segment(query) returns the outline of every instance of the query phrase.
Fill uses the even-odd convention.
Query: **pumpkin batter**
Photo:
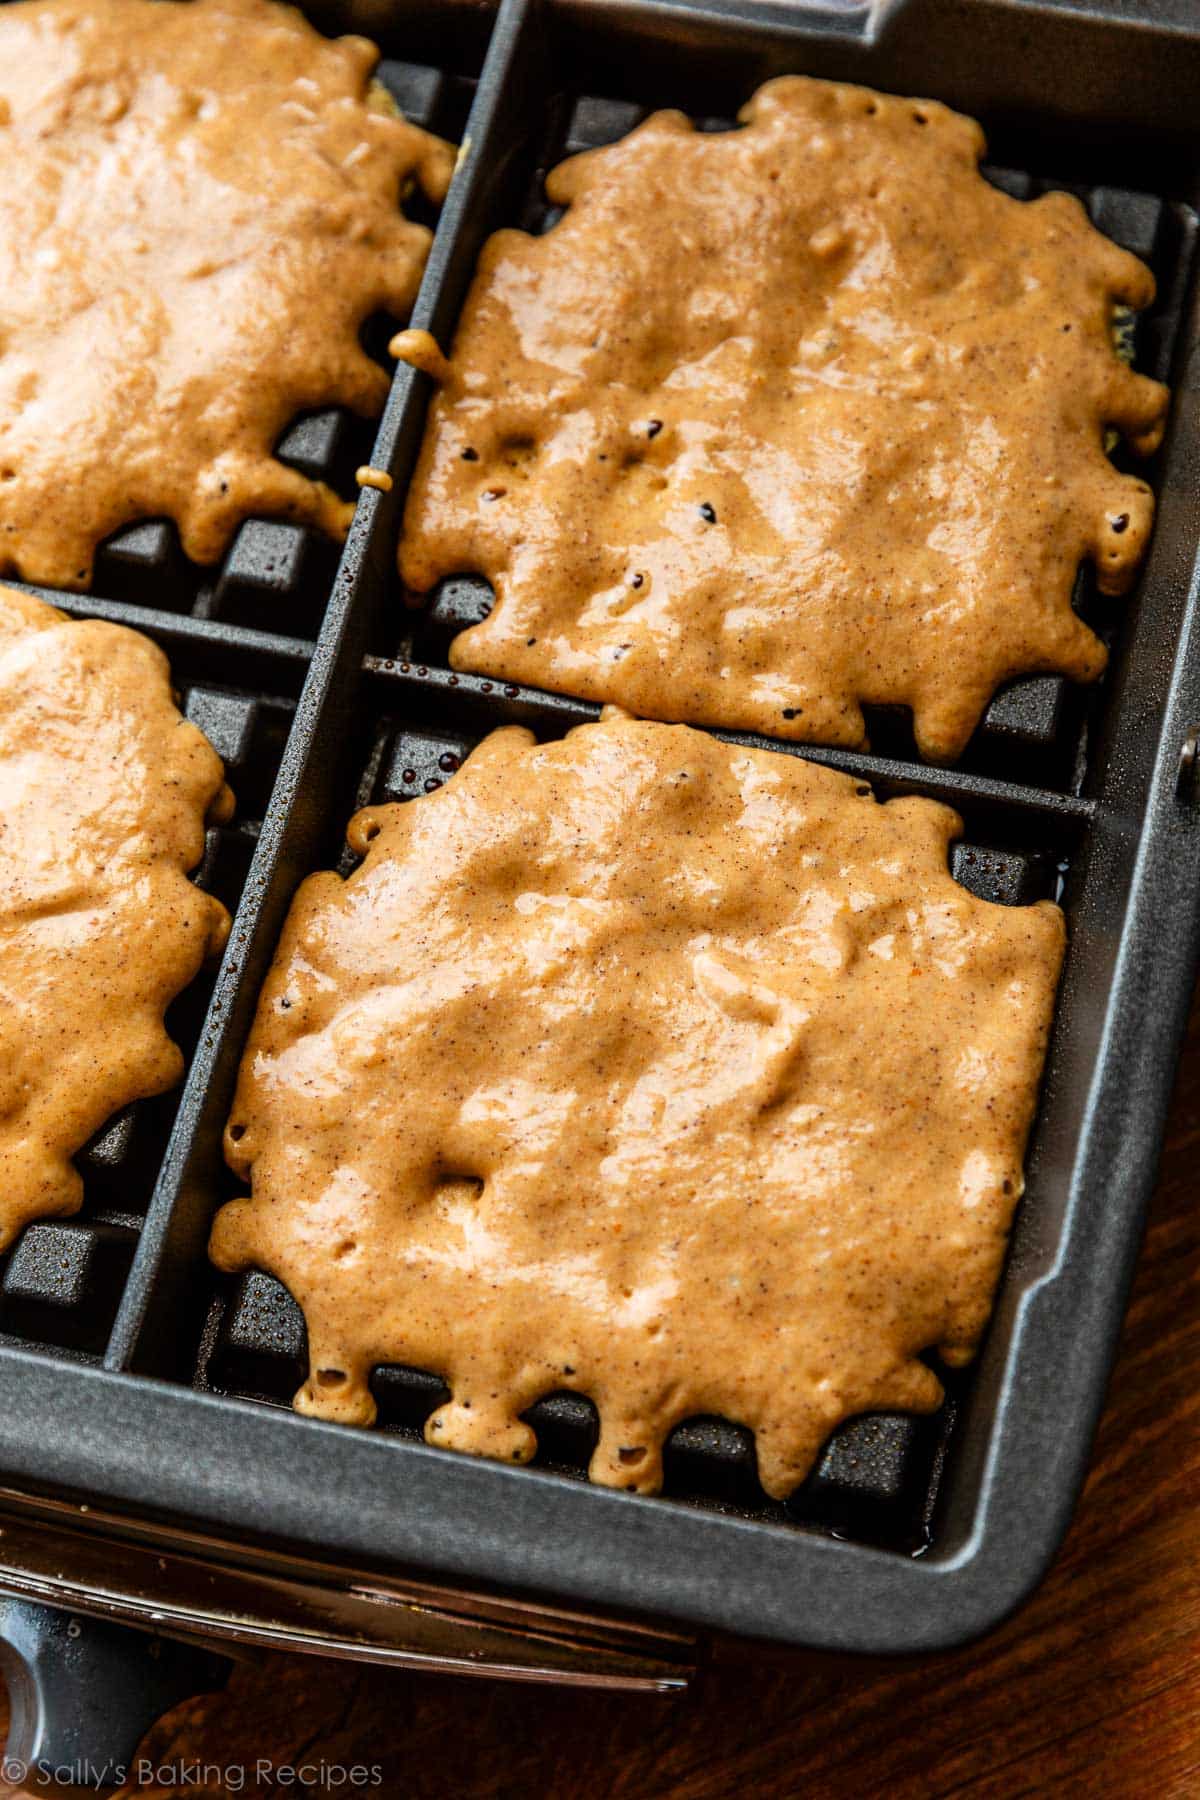
[[[450,574],[484,574],[497,594],[491,616],[455,639],[452,666],[621,705],[643,716],[753,729],[783,738],[863,746],[862,703],[909,706],[923,756],[957,757],[997,685],[1018,674],[1052,670],[1089,681],[1103,669],[1105,649],[1070,607],[1078,564],[1092,557],[1104,593],[1123,592],[1142,557],[1152,522],[1151,490],[1114,470],[1104,453],[1105,427],[1117,427],[1142,454],[1160,442],[1168,392],[1124,366],[1113,347],[1114,302],[1143,309],[1155,291],[1150,271],[1093,229],[1077,199],[1060,192],[1021,204],[980,176],[981,128],[942,106],[792,76],[767,84],[743,110],[741,131],[697,133],[680,113],[658,113],[617,144],[569,159],[547,178],[548,197],[569,210],[544,237],[502,230],[485,246],[429,423],[400,548],[402,578],[420,593]]]
[[[296,897],[246,1051],[226,1142],[228,1161],[254,1192],[218,1214],[211,1251],[221,1269],[266,1268],[285,1282],[307,1315],[311,1375],[295,1399],[304,1413],[370,1424],[372,1365],[393,1361],[442,1373],[453,1394],[425,1426],[429,1443],[525,1462],[536,1445],[520,1414],[549,1390],[576,1389],[595,1399],[602,1423],[591,1478],[646,1493],[660,1486],[663,1439],[686,1416],[716,1413],[755,1429],[763,1487],[786,1496],[838,1421],[863,1409],[936,1407],[941,1385],[918,1353],[935,1346],[951,1364],[969,1359],[986,1319],[1017,1196],[1065,935],[1058,908],[987,905],[951,880],[946,849],[961,823],[948,807],[913,797],[879,805],[861,782],[786,754],[730,746],[688,728],[609,717],[544,747],[515,727],[491,734],[439,792],[357,815],[348,839],[367,860],[348,880],[316,874]]]
[[[89,584],[95,545],[130,520],[171,517],[196,563],[215,562],[248,514],[280,516],[343,534],[354,506],[274,459],[273,446],[299,411],[342,404],[368,417],[381,411],[389,377],[360,347],[359,326],[377,308],[407,314],[423,271],[431,233],[400,215],[399,198],[414,176],[432,197],[443,195],[453,169],[452,149],[403,121],[371,79],[378,50],[357,36],[327,42],[295,10],[263,0],[16,0],[0,7],[0,564],[0,572],[71,589]]]
[[[77,1211],[83,1187],[70,1159],[121,1106],[166,1089],[181,1076],[182,1056],[163,1030],[163,1010],[225,941],[230,921],[223,906],[186,879],[203,851],[205,816],[227,817],[232,807],[220,760],[196,726],[182,719],[173,702],[167,665],[161,651],[137,633],[101,621],[75,622],[30,596],[0,587],[0,1249],[7,1247],[28,1219]]]

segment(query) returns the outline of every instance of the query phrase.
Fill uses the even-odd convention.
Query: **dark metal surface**
[[[891,792],[926,792],[958,806],[967,826],[954,871],[965,884],[1009,903],[1061,889],[1072,940],[1024,1199],[994,1321],[977,1368],[953,1384],[953,1405],[932,1422],[880,1418],[844,1426],[803,1491],[785,1508],[763,1499],[746,1435],[718,1421],[692,1421],[674,1437],[667,1498],[648,1500],[591,1488],[578,1477],[593,1422],[579,1398],[542,1402],[543,1468],[516,1470],[425,1448],[417,1430],[438,1395],[436,1376],[380,1371],[383,1430],[369,1435],[301,1419],[283,1408],[303,1362],[303,1327],[286,1295],[264,1277],[219,1281],[204,1258],[212,1211],[232,1191],[218,1143],[254,1001],[295,885],[313,868],[338,864],[346,819],[361,798],[409,795],[440,779],[491,724],[516,719],[554,736],[595,709],[447,671],[445,645],[479,585],[449,583],[427,614],[402,611],[394,545],[428,395],[427,378],[401,369],[370,460],[394,475],[393,493],[365,490],[326,605],[294,608],[234,552],[234,575],[256,596],[236,618],[158,573],[146,587],[159,613],[77,599],[72,609],[130,618],[165,643],[194,713],[231,757],[253,830],[234,823],[253,859],[229,878],[242,903],[182,1093],[167,1104],[140,1183],[124,1174],[121,1128],[91,1153],[88,1202],[79,1222],[30,1227],[0,1278],[0,1328],[25,1338],[0,1349],[7,1401],[0,1415],[0,1473],[12,1486],[102,1501],[116,1510],[394,1572],[406,1570],[825,1648],[885,1652],[943,1647],[985,1629],[1029,1592],[1065,1530],[1100,1405],[1157,1150],[1200,934],[1200,816],[1176,793],[1181,750],[1200,711],[1195,588],[1200,467],[1190,266],[1200,149],[1189,134],[1200,37],[1159,7],[1011,5],[1001,0],[925,0],[868,9],[506,1],[500,12],[414,320],[447,344],[482,238],[499,223],[544,224],[539,173],[565,146],[604,140],[655,103],[726,121],[758,80],[789,68],[929,94],[978,113],[992,134],[996,181],[1020,193],[1064,182],[1083,191],[1098,223],[1157,264],[1161,298],[1141,337],[1140,360],[1177,388],[1167,445],[1148,473],[1161,499],[1155,542],[1137,594],[1115,607],[1081,589],[1081,603],[1115,645],[1110,675],[1089,697],[1042,678],[999,696],[960,770],[921,768],[902,719],[875,721],[876,754],[815,753]],[[426,15],[383,4],[337,17],[385,37],[388,54],[415,56]],[[307,580],[301,553],[275,557],[294,585]],[[93,1233],[88,1242],[36,1240],[48,1231]],[[435,12],[443,44],[455,6]]]

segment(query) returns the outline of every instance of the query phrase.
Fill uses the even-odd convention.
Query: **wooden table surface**
[[[288,1785],[287,1765],[373,1765],[380,1773],[370,1792],[401,1800],[530,1796],[532,1800],[622,1800],[660,1795],[682,1800],[803,1796],[805,1800],[932,1800],[936,1796],[1093,1796],[1103,1800],[1193,1800],[1200,1795],[1200,1208],[1200,1006],[1196,1008],[1180,1073],[1162,1170],[1123,1341],[1085,1495],[1063,1552],[1040,1592],[1020,1615],[979,1646],[895,1671],[816,1672],[796,1660],[744,1661],[709,1668],[685,1699],[621,1698],[394,1674],[301,1658],[275,1658],[235,1674],[226,1692],[187,1703],[158,1724],[142,1749],[147,1758],[176,1768],[174,1779],[121,1790],[159,1797],[352,1793],[351,1787]],[[258,1759],[281,1773],[257,1779]],[[213,1765],[198,1784],[196,1765]]]

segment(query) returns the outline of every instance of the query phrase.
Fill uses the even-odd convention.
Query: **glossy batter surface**
[[[951,1363],[968,1358],[985,1321],[1017,1197],[1065,934],[1058,908],[986,905],[950,879],[946,847],[960,824],[948,807],[913,798],[880,805],[860,782],[785,754],[734,748],[690,729],[609,718],[542,748],[519,728],[494,732],[432,796],[359,813],[348,835],[367,860],[348,880],[320,873],[301,887],[259,1005],[225,1142],[230,1163],[254,1193],[218,1214],[211,1250],[220,1268],[264,1267],[283,1279],[307,1315],[311,1369],[296,1405],[322,1417],[369,1424],[371,1366],[392,1361],[442,1373],[453,1396],[427,1423],[428,1442],[524,1462],[536,1447],[521,1413],[548,1391],[575,1388],[595,1399],[602,1423],[591,1478],[648,1493],[660,1486],[663,1438],[684,1417],[715,1413],[754,1428],[765,1489],[787,1495],[840,1419],[867,1408],[933,1408],[942,1390],[917,1353],[935,1345]]]
[[[344,531],[353,507],[330,490],[275,461],[272,449],[289,422],[304,409],[344,405],[370,417],[382,408],[389,380],[358,342],[361,322],[380,307],[404,316],[416,293],[431,234],[399,213],[400,195],[414,177],[440,197],[453,169],[450,149],[398,118],[370,78],[379,52],[363,38],[326,41],[292,9],[260,0],[17,0],[0,8],[0,556],[0,572],[67,588],[87,585],[96,544],[130,520],[167,516],[178,523],[187,555],[202,564],[218,559],[240,521],[255,512]]]
[[[1168,393],[1124,366],[1113,349],[1113,303],[1144,308],[1154,295],[1150,271],[1093,229],[1075,198],[1057,193],[1023,204],[994,189],[976,170],[985,143],[978,125],[941,107],[802,78],[783,78],[758,91],[736,132],[699,134],[677,112],[658,113],[619,143],[564,162],[546,182],[566,216],[542,238],[504,230],[486,244],[452,349],[450,377],[434,403],[400,549],[403,579],[420,593],[454,572],[486,575],[498,599],[488,619],[455,639],[453,666],[618,704],[642,716],[754,728],[782,738],[862,745],[862,703],[910,706],[921,753],[939,760],[959,755],[995,687],[1017,674],[1053,670],[1087,681],[1103,668],[1105,649],[1069,605],[1078,564],[1092,557],[1104,592],[1123,591],[1144,552],[1153,514],[1149,488],[1114,471],[1103,446],[1110,425],[1146,453],[1160,440]]]
[[[169,1087],[182,1073],[182,1057],[163,1029],[163,1010],[225,941],[230,921],[223,907],[186,878],[203,852],[205,815],[226,816],[232,805],[219,758],[196,726],[184,720],[174,705],[166,659],[138,633],[100,621],[74,622],[29,596],[0,587],[0,1250],[33,1218],[76,1211],[83,1189],[70,1159],[121,1106]]]

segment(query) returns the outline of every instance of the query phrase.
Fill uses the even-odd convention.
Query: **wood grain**
[[[1200,1216],[1196,1195],[1200,1142],[1200,1006],[1194,1011],[1144,1254],[1086,1493],[1064,1551],[1041,1591],[1023,1612],[980,1646],[898,1669],[814,1670],[801,1659],[719,1657],[684,1700],[629,1699],[398,1675],[299,1658],[275,1658],[236,1673],[226,1693],[190,1702],[159,1723],[143,1748],[156,1762],[250,1765],[244,1787],[215,1776],[199,1785],[178,1780],[122,1790],[169,1800],[240,1793],[274,1797],[332,1790],[253,1777],[256,1758],[278,1767],[303,1760],[379,1766],[380,1783],[364,1791],[404,1800],[490,1800],[519,1795],[548,1800],[726,1800],[726,1796],[803,1796],[805,1800],[931,1800],[951,1794],[986,1800],[1087,1794],[1101,1800],[1194,1800],[1200,1790]]]

